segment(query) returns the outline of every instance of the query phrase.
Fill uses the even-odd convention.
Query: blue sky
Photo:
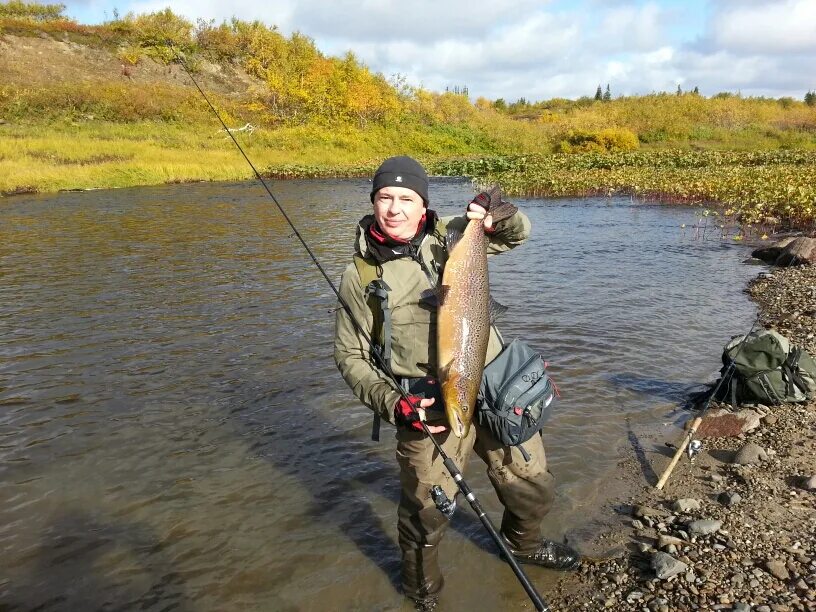
[[[252,1],[175,0],[170,8],[188,18],[261,20],[288,33],[299,31],[311,37],[324,53],[337,56],[350,49],[371,68],[388,76],[400,74],[413,84],[439,91],[449,87],[467,85],[472,97],[538,100],[555,97],[575,97],[593,94],[598,84],[609,85],[614,96],[697,88],[707,96],[724,90],[750,95],[801,97],[816,86],[816,0],[670,0],[631,2],[620,0],[490,0],[282,0]],[[160,10],[169,5],[165,0],[112,1],[106,0],[66,1],[67,13],[82,23],[98,23],[112,17],[115,8],[122,15]]]

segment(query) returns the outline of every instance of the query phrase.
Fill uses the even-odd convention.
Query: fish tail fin
[[[518,209],[517,207],[510,203],[505,201],[500,201],[496,206],[491,206],[490,213],[492,216],[494,225],[499,222],[510,217],[516,213]]]
[[[488,210],[492,210],[493,206],[498,206],[501,202],[502,196],[501,189],[498,184],[494,184],[477,195],[471,202],[479,205]]]

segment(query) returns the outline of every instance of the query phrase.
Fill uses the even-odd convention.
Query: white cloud
[[[704,94],[740,89],[744,94],[800,97],[809,89],[816,88],[816,0],[690,0],[681,7],[669,1],[580,0],[572,5],[534,0],[333,0],[274,0],[264,3],[235,0],[228,4],[211,0],[177,0],[171,8],[189,18],[261,20],[287,34],[297,30],[311,37],[323,52],[338,56],[351,49],[369,67],[388,76],[399,72],[411,82],[441,92],[446,86],[467,85],[472,96],[536,99],[593,95],[598,83],[611,85],[613,95],[673,91],[679,82],[686,90],[698,85]],[[164,9],[167,0],[145,0],[121,10],[151,11]],[[73,4],[87,6],[88,0],[79,0]]]
[[[786,0],[780,2],[726,4],[713,17],[711,28],[711,40],[716,48],[754,55],[765,53],[773,53],[816,52],[816,0]]]

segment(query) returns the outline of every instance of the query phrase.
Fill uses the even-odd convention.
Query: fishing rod
[[[544,601],[515,558],[506,543],[484,511],[480,503],[453,460],[448,456],[423,419],[419,421],[425,433],[430,439],[443,460],[443,464],[500,550],[505,561],[509,564],[537,611],[542,612],[550,612],[550,608]],[[369,345],[373,347],[373,341],[370,335],[355,318],[350,307],[342,297],[334,283],[325,271],[314,253],[298,230],[261,175],[226,124],[218,111],[201,88],[172,42],[167,40],[166,44],[217,118],[260,182],[330,287],[355,328]],[[413,401],[406,390],[399,383],[395,374],[376,350],[372,352],[380,368],[395,385],[400,395],[413,406]]]
[[[732,377],[736,364],[736,360],[740,353],[746,341],[760,320],[760,315],[758,314],[747,334],[741,340],[733,357],[728,364],[719,381],[707,398],[700,413],[693,421],[687,433],[683,438],[676,451],[671,461],[655,486],[659,491],[663,488],[680,459],[687,446],[691,444],[698,429],[701,424],[704,417],[710,406],[712,400],[716,395],[722,385]],[[699,452],[701,445],[689,453],[691,458],[693,452]]]

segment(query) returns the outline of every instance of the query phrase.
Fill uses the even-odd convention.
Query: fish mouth
[[[458,412],[453,411],[453,417],[451,424],[451,428],[453,432],[456,437],[461,438],[464,436],[466,428]]]

